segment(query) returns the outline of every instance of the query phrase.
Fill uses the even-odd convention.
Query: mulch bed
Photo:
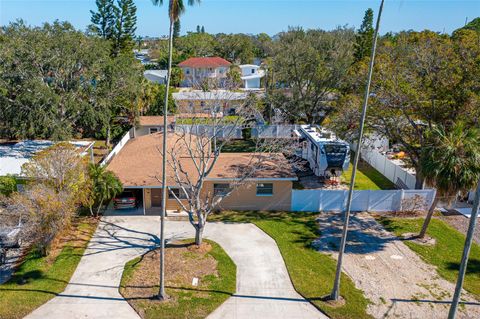
[[[217,271],[217,262],[212,256],[207,253],[213,248],[209,243],[205,242],[199,247],[190,243],[180,242],[168,244],[165,250],[165,281],[167,290],[185,290],[196,289],[195,296],[200,297],[204,294],[201,290],[209,285],[202,280],[207,276],[218,276]],[[154,302],[158,293],[160,253],[158,249],[147,253],[138,261],[133,276],[129,279],[126,287],[122,287],[121,292],[125,299],[130,299],[130,303],[143,318],[143,306],[135,307],[145,301]],[[170,295],[166,302],[175,304],[176,300],[175,295]],[[193,278],[198,278],[198,283],[195,287],[192,282]]]

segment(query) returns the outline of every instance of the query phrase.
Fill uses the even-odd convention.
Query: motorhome
[[[316,125],[300,125],[298,132],[300,136],[301,144],[301,150],[302,158],[308,161],[311,168],[315,175],[326,178],[335,177],[339,177],[343,171],[347,170],[350,162],[350,148],[348,143],[340,139],[331,131]]]

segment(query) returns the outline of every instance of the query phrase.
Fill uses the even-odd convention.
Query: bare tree
[[[284,169],[291,172],[291,166],[280,151],[288,153],[291,140],[248,140],[250,152],[235,156],[235,164],[228,163],[228,172],[222,172],[228,180],[228,186],[219,190],[206,190],[205,183],[214,172],[220,160],[224,163],[226,154],[221,151],[235,140],[241,138],[241,132],[254,127],[253,120],[259,116],[254,99],[246,99],[244,103],[236,107],[236,116],[222,117],[221,110],[231,91],[212,92],[213,98],[209,100],[209,107],[212,111],[210,115],[192,113],[189,119],[189,125],[177,125],[175,134],[167,151],[167,160],[171,170],[170,182],[175,184],[175,189],[170,188],[169,193],[177,202],[183,211],[188,212],[189,220],[196,232],[195,243],[201,245],[205,227],[209,215],[218,208],[221,201],[243,186],[248,187],[251,179],[272,169]]]

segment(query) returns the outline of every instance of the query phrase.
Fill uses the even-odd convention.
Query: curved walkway
[[[104,217],[98,228],[68,285],[64,292],[29,314],[26,319],[95,318],[137,319],[140,318],[118,292],[124,264],[128,261],[154,247],[159,241],[159,217],[155,216]],[[286,267],[274,240],[252,224],[209,223],[204,235],[220,244],[237,265],[237,292],[208,317],[212,319],[221,318],[276,318],[327,318],[298,294],[294,290],[289,278]],[[168,241],[194,237],[193,227],[187,222],[167,221],[166,226],[166,237]]]

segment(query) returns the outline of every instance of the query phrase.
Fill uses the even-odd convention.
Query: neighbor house
[[[165,84],[167,79],[168,71],[169,70],[148,70],[144,71],[144,77],[148,80],[154,83],[161,84]]]
[[[234,188],[232,192],[220,202],[217,209],[248,210],[289,210],[291,206],[291,200],[292,184],[297,178],[292,166],[282,154],[225,153],[221,153],[213,169],[205,181],[202,191],[203,196],[223,196],[226,190],[239,181],[241,168],[251,165],[253,156],[264,156],[260,169],[256,169],[242,185]],[[116,174],[123,184],[124,188],[134,192],[141,203],[139,210],[144,214],[158,214],[162,204],[162,156],[161,152],[163,132],[159,131],[145,135],[137,134],[128,140],[109,162],[107,168]],[[182,196],[181,188],[177,185],[172,165],[167,165],[167,182],[169,189],[177,195]],[[185,154],[181,159],[183,168],[191,178],[198,176],[192,158]],[[170,191],[166,203],[167,213],[177,212],[182,208]],[[164,120],[161,116],[156,122],[150,116],[148,120],[144,120],[139,123],[149,124],[144,128],[140,125],[136,132],[145,132]],[[181,136],[172,130],[168,136],[167,145],[173,149]]]
[[[30,160],[35,154],[52,146],[57,142],[46,140],[23,140],[25,141],[13,142],[8,142],[0,143],[0,176],[10,175],[22,178],[22,166]],[[89,156],[90,161],[93,162],[94,158],[93,150],[94,142],[90,141],[69,141],[78,151],[83,156]]]
[[[248,94],[244,92],[235,92],[227,90],[214,90],[205,92],[198,90],[193,91],[178,92],[171,94],[177,107],[177,112],[185,114],[203,114],[220,113],[223,115],[235,115],[237,107],[242,105],[248,96]]]
[[[183,80],[181,85],[185,87],[192,87],[197,86],[207,79],[216,79],[219,86],[223,85],[227,76],[228,70],[232,63],[220,57],[194,57],[186,60],[177,65],[183,70]]]
[[[260,89],[261,87],[261,78],[265,77],[265,73],[264,71],[260,69],[260,66],[251,64],[244,64],[246,65],[241,65],[239,66],[241,70],[241,78],[243,82],[243,88],[248,89]]]

